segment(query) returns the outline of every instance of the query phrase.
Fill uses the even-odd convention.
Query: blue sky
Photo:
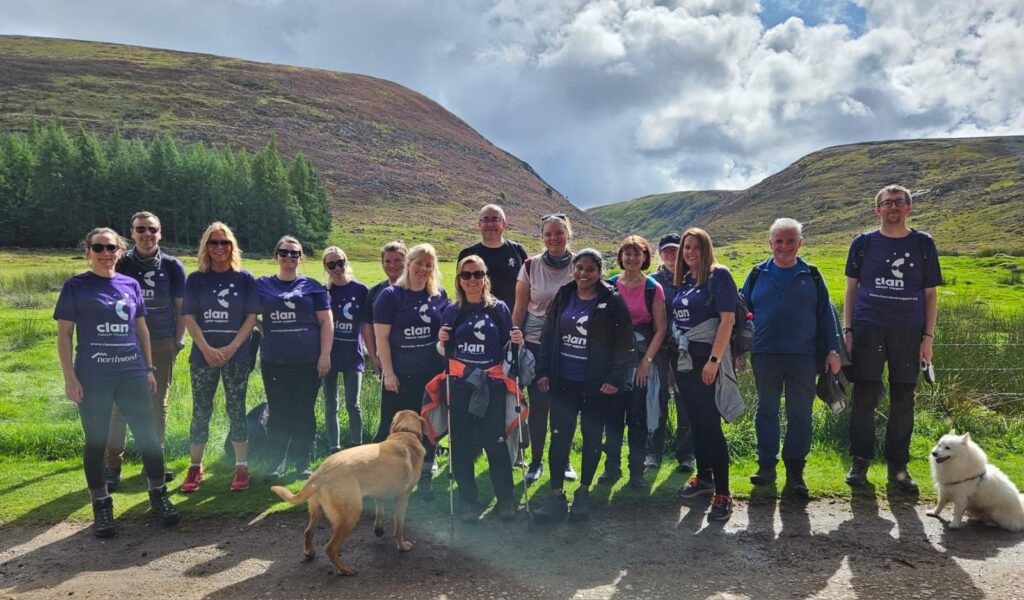
[[[397,82],[435,99],[499,146],[527,161],[548,181],[582,208],[649,194],[688,189],[741,189],[758,182],[808,153],[832,145],[897,138],[1024,134],[1024,3],[1019,0],[823,0],[377,0],[167,0],[163,2],[42,0],[0,0],[0,33],[76,38],[212,53],[262,61],[368,74]]]

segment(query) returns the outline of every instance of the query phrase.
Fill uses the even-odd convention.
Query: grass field
[[[63,386],[55,350],[55,326],[50,317],[58,288],[66,276],[85,269],[85,261],[72,251],[46,253],[2,251],[0,258],[5,267],[0,277],[0,523],[47,523],[68,519],[88,519],[90,515],[79,458],[83,437],[74,406],[63,397]],[[920,388],[911,470],[920,481],[927,482],[927,451],[935,439],[949,429],[968,430],[988,449],[990,456],[1019,484],[1024,484],[1024,374],[1024,316],[1019,309],[1020,285],[1004,279],[1009,272],[1002,264],[1021,264],[1022,258],[947,256],[941,258],[948,285],[942,288],[935,363],[939,369],[939,385]],[[198,493],[174,497],[192,515],[248,514],[287,509],[262,484],[241,495],[226,492],[231,466],[219,448],[227,432],[222,393],[218,392],[207,459],[209,478]],[[848,412],[834,417],[818,404],[815,414],[815,441],[806,476],[815,497],[847,496],[851,494],[841,479],[848,465],[845,449]],[[187,464],[188,430],[191,408],[187,361],[183,355],[177,363],[171,395],[167,448],[168,463],[180,474],[171,487],[176,490]],[[740,375],[749,410],[740,420],[725,427],[734,459],[732,484],[735,495],[742,498],[751,494],[746,475],[755,469],[753,413],[756,402],[750,373]],[[648,475],[649,489],[639,492],[625,490],[622,480],[608,495],[616,503],[640,502],[647,497],[669,501],[682,480],[667,459],[659,474]],[[130,517],[146,511],[145,485],[134,454],[124,473],[128,483],[118,495],[117,511]],[[808,249],[803,255],[820,266],[832,290],[842,290],[845,248]],[[766,247],[736,245],[721,249],[718,257],[740,278],[765,255]],[[362,399],[366,433],[371,434],[378,420],[379,381],[369,373],[364,380]],[[360,281],[375,282],[383,276],[377,262],[355,261],[353,266]],[[250,380],[249,407],[265,399],[258,370]],[[276,265],[269,260],[246,260],[245,267],[258,275],[273,273]],[[440,264],[444,280],[450,287],[455,266],[448,262]],[[872,466],[872,480],[884,482],[884,463]],[[481,459],[479,482],[485,496],[490,488]],[[318,260],[303,268],[308,275],[322,277]],[[447,510],[447,499],[436,495],[436,510]],[[194,258],[184,257],[187,270],[195,267]],[[927,483],[921,493],[925,498],[933,495]],[[547,490],[543,483],[530,491]]]

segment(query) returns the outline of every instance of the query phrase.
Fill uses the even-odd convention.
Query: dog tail
[[[294,494],[289,490],[282,486],[272,486],[270,489],[283,500],[293,505],[298,505],[307,501],[316,491],[318,486],[314,484],[313,485],[307,484],[298,494]]]

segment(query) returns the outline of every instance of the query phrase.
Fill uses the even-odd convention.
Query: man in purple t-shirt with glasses
[[[854,487],[867,483],[867,470],[874,453],[875,437],[874,414],[883,393],[882,382],[883,365],[888,364],[890,404],[884,449],[889,481],[904,491],[917,493],[918,487],[907,470],[914,419],[914,394],[920,366],[931,362],[937,312],[937,287],[943,283],[934,240],[928,234],[908,227],[905,222],[912,209],[912,195],[908,189],[898,185],[888,185],[875,196],[874,211],[881,219],[878,229],[858,235],[851,244],[846,267],[847,282],[844,312],[844,341],[852,359],[853,400],[850,427],[850,450],[853,462],[845,481]]]

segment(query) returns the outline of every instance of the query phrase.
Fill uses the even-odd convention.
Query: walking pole
[[[519,369],[520,365],[519,354],[522,348],[510,342],[510,346],[512,353],[512,366],[515,373],[516,399],[516,404],[515,411],[517,416],[518,426],[517,425],[520,452],[523,452],[523,427],[521,394],[520,377],[520,373]],[[527,517],[527,523],[529,528],[531,515],[529,504],[528,487],[525,476],[527,467],[523,459],[520,469],[524,492],[523,499]],[[513,327],[513,330],[518,330],[518,327]]]
[[[448,405],[446,413],[447,417],[447,424],[449,440],[448,465],[449,476],[448,480],[448,484],[450,511],[450,536],[454,540],[455,527],[454,506],[454,502],[453,447],[453,443],[451,421],[452,404],[450,390],[450,380],[451,376],[450,367],[450,345],[445,342],[445,392]]]

